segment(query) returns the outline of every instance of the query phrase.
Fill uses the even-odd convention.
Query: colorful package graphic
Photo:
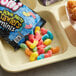
[[[23,5],[22,4],[21,2],[10,0],[0,0],[0,37],[1,37],[14,47],[16,49],[18,49],[20,44],[25,42],[26,38],[27,39],[29,32],[30,34],[32,30],[33,31],[36,26],[40,26],[44,25],[45,21],[46,20],[44,20],[37,14],[29,8],[27,6]]]

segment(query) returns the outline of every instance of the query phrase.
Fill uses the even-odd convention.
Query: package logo
[[[4,6],[12,10],[13,11],[15,11],[19,9],[19,7],[23,6],[22,5],[22,3],[20,2],[16,2],[12,0],[0,0],[0,5]]]

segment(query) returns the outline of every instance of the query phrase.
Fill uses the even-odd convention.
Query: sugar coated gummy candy
[[[30,48],[33,49],[36,47],[36,43],[35,45],[34,43],[30,45]]]
[[[44,54],[45,58],[51,57],[52,55],[52,50],[49,50],[48,52]]]
[[[41,37],[40,33],[36,32],[35,35],[35,39],[39,41],[40,39],[41,41],[42,35]]]
[[[34,36],[35,35],[31,34],[29,36],[29,42],[30,40],[33,44],[34,40]]]
[[[36,48],[39,49],[47,47],[46,46],[42,44],[43,45],[40,45]]]
[[[37,31],[39,34],[40,30],[40,27],[38,26],[36,26],[35,30],[35,34]]]
[[[51,45],[49,45],[44,48],[45,50],[45,52],[47,52],[51,49]]]
[[[55,54],[59,52],[60,48],[58,47],[54,47],[56,48],[51,47],[51,45],[50,45],[52,41],[53,37],[53,35],[50,31],[45,29],[46,28],[41,28],[41,32],[42,31],[40,35],[40,27],[37,27],[34,29],[38,31],[35,31],[35,34],[29,34],[29,38],[27,39],[30,39],[25,42],[26,44],[23,43],[19,46],[24,49],[25,49],[25,53],[29,56],[30,56],[30,61],[35,61],[36,59],[39,60],[50,57],[53,55],[51,54]],[[42,33],[43,36],[41,36]],[[42,32],[45,31],[44,33]],[[28,47],[29,47],[29,48],[28,49]]]
[[[49,50],[48,52],[44,54],[45,58],[51,57],[52,55],[52,50]]]
[[[33,44],[28,40],[25,42],[28,47],[30,48],[30,44],[31,45]]]
[[[46,46],[47,45],[51,44],[51,39],[47,39],[43,42]]]
[[[46,53],[48,53],[49,57],[52,56],[52,50],[50,50]]]
[[[29,35],[29,40],[26,41],[26,44],[30,49],[26,49],[26,54],[30,56],[30,61],[35,61],[37,59],[37,60],[40,60],[45,58],[47,58],[52,56],[52,54],[55,54],[59,52],[60,49],[59,47],[55,47],[55,48],[51,47],[50,43],[51,44],[52,40],[53,40],[53,34],[49,30],[46,30],[45,28],[41,28],[41,33],[40,33],[40,27],[37,27],[35,28],[35,34],[31,34]],[[32,51],[30,49],[32,49]],[[41,34],[43,34],[41,35]],[[42,35],[44,35],[42,36]],[[44,31],[44,32],[43,31]]]
[[[39,41],[35,40],[34,41],[30,46],[31,49],[33,49],[37,46],[38,42]]]
[[[43,40],[41,38],[38,42],[38,45],[36,46],[43,45]]]
[[[53,40],[53,34],[49,31],[47,31],[47,35],[48,34],[50,39]]]
[[[30,57],[30,61],[35,61],[38,56],[38,54],[39,53],[36,52],[32,53]]]
[[[29,56],[31,56],[31,55],[33,52],[28,48],[25,49],[25,54]]]
[[[44,58],[48,58],[49,56],[49,54],[47,52],[44,56]]]
[[[36,52],[37,51],[37,47],[36,46],[33,50],[33,52]]]
[[[21,42],[20,47],[25,50],[27,48],[26,44],[22,43]]]
[[[46,35],[42,36],[42,39],[43,41],[49,38],[49,35],[48,34],[44,34]]]
[[[60,48],[58,47],[54,47],[56,48],[51,48],[53,54],[59,53]]]
[[[39,55],[44,53],[45,52],[44,48],[40,48],[38,51],[38,53]]]
[[[44,59],[44,54],[42,54],[38,56],[37,59],[38,60]]]
[[[41,28],[41,34],[43,35],[47,34],[47,32],[48,30],[44,28]]]

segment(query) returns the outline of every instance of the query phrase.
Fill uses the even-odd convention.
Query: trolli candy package
[[[1,37],[14,47],[16,49],[18,49],[21,43],[24,43],[26,39],[27,39],[29,34],[33,31],[36,26],[40,26],[44,25],[45,21],[46,20],[44,20],[37,14],[29,8],[21,3],[22,2],[10,0],[0,0],[0,37]]]

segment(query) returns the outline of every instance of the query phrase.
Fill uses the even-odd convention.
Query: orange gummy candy
[[[53,54],[55,54],[59,52],[60,48],[58,47],[54,48],[51,48]]]
[[[25,50],[25,54],[29,56],[33,53],[29,48],[26,48]]]
[[[28,47],[31,48],[29,47],[33,44],[28,40],[25,42]]]

